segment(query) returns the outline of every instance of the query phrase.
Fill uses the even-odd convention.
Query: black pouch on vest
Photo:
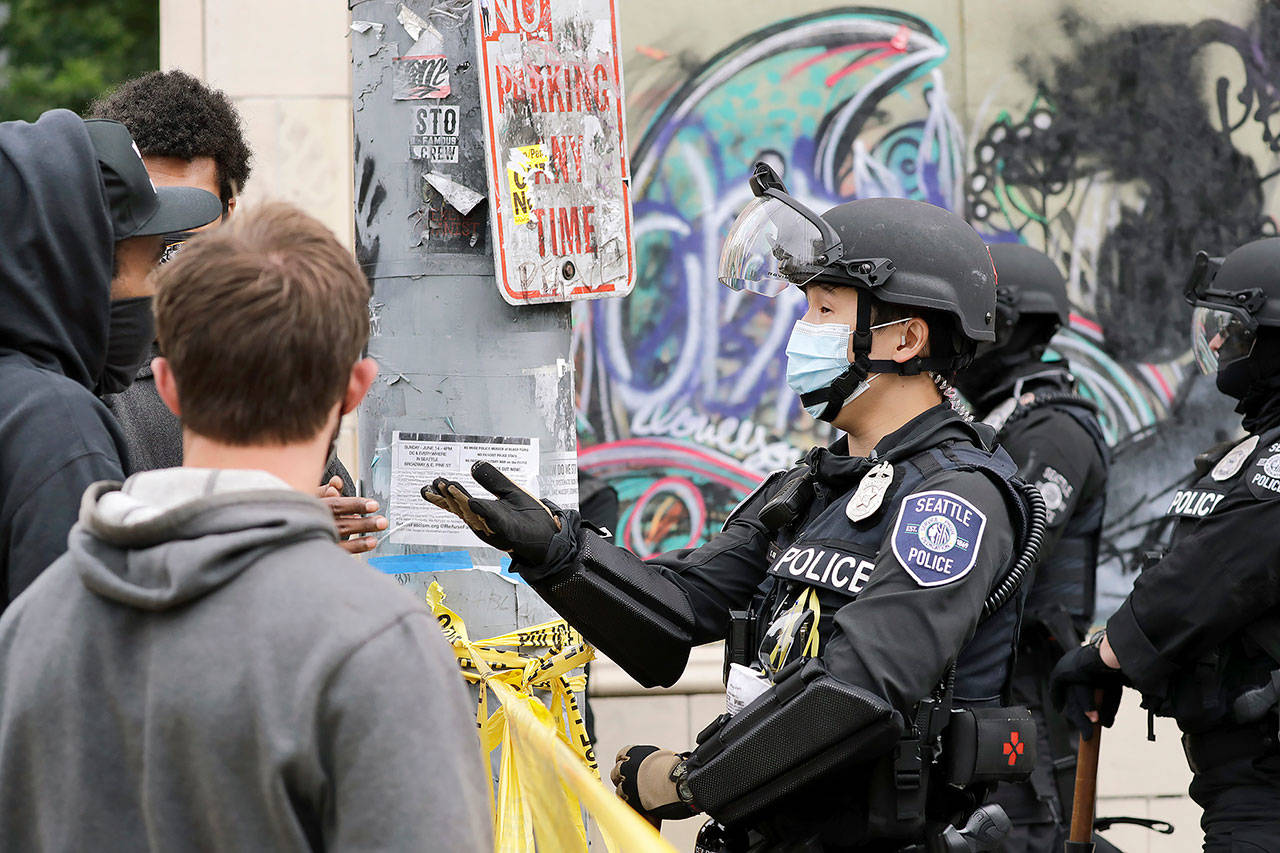
[[[1023,707],[955,709],[944,735],[944,763],[948,783],[957,786],[1000,781],[1024,781],[1029,777],[1036,760],[1037,729],[1029,710]]]
[[[727,685],[731,663],[737,663],[744,666],[750,666],[753,650],[751,643],[755,617],[753,611],[729,611],[729,627],[726,639],[723,669],[723,681]]]
[[[878,839],[918,839],[924,828],[932,766],[926,755],[928,748],[919,738],[907,737],[901,739],[894,750],[876,762],[870,773],[867,823],[869,836]]]

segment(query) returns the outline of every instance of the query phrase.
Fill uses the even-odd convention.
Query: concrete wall
[[[238,107],[253,155],[252,173],[241,198],[245,205],[266,198],[290,200],[320,219],[349,247],[353,242],[352,149],[349,58],[345,36],[350,18],[344,4],[301,0],[161,0],[161,69],[181,68],[225,92]],[[339,438],[339,454],[350,471],[357,472],[354,419],[347,418]]]
[[[810,0],[688,3],[660,0],[622,5],[640,284],[629,300],[577,306],[582,467],[613,481],[623,498],[622,530],[627,546],[646,554],[695,542],[714,530],[761,476],[830,434],[801,410],[783,375],[786,330],[802,309],[794,292],[773,300],[737,297],[713,279],[721,239],[746,197],[745,177],[751,161],[764,154],[785,167],[792,190],[818,210],[857,196],[904,195],[964,212],[989,241],[1021,241],[1050,252],[1069,277],[1074,317],[1055,343],[1100,407],[1116,458],[1102,608],[1113,608],[1131,580],[1121,575],[1193,454],[1237,429],[1229,404],[1195,370],[1188,351],[1188,311],[1179,294],[1196,249],[1220,252],[1276,229],[1275,102],[1280,9],[1251,1],[1079,4],[986,0],[897,2],[877,10]]]
[[[631,298],[580,306],[575,330],[584,467],[610,478],[623,495],[625,543],[643,553],[699,541],[766,472],[826,435],[801,412],[783,384],[781,350],[795,302],[734,299],[713,282],[720,237],[740,205],[747,166],[761,152],[785,163],[791,188],[818,208],[857,196],[901,193],[961,210],[992,240],[1021,240],[1051,253],[1070,277],[1074,314],[1071,331],[1057,342],[1103,410],[1118,451],[1109,537],[1121,553],[1132,553],[1194,451],[1235,430],[1210,382],[1194,379],[1187,351],[1186,312],[1177,295],[1192,251],[1221,251],[1274,228],[1277,157],[1268,137],[1277,90],[1277,13],[1247,0],[1081,3],[1085,20],[1063,2],[911,0],[876,10],[813,0],[625,0],[621,5],[641,279]],[[162,65],[183,67],[227,91],[242,109],[257,159],[245,200],[274,195],[298,201],[350,241],[352,210],[347,11],[341,4],[282,0],[162,0]],[[1145,718],[1130,697],[1104,743],[1101,814],[1127,813],[1171,818],[1180,829],[1172,839],[1123,829],[1110,834],[1125,850],[1198,850],[1196,813],[1183,796],[1188,776],[1174,730],[1162,723],[1157,744],[1145,742]],[[702,665],[679,692],[632,696],[624,675],[597,668],[599,754],[604,765],[619,745],[651,742],[683,749],[718,710],[716,652],[700,650]],[[1113,605],[1129,583],[1114,558],[1107,569],[1103,606]],[[688,850],[697,820],[667,829]]]

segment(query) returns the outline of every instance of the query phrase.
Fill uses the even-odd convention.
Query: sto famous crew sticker
[[[920,586],[940,586],[960,579],[970,571],[975,563],[987,520],[985,515],[970,502],[950,492],[938,490],[911,495],[902,502],[891,540],[893,552],[901,564]]]

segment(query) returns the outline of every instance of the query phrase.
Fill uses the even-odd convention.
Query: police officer
[[[1109,452],[1092,403],[1078,395],[1067,361],[1042,361],[1051,338],[1069,317],[1066,283],[1054,262],[1042,252],[1019,244],[999,244],[989,247],[998,277],[995,344],[980,344],[974,362],[956,377],[955,384],[985,421],[997,430],[997,439],[1019,467],[1019,476],[1037,487],[1046,503],[1048,529],[1026,606],[1013,683],[1014,702],[1032,709],[1037,725],[1040,758],[1028,783],[1002,783],[995,796],[1015,825],[1001,849],[1009,853],[1063,849],[1072,801],[1076,747],[1074,731],[1049,702],[1049,673],[1063,653],[1078,646],[1091,625],[1094,611],[1096,565],[1104,511]]]
[[[777,472],[732,512],[721,531],[700,548],[672,552],[644,561],[607,541],[572,511],[550,508],[521,491],[486,462],[475,465],[472,477],[498,499],[474,499],[460,484],[440,478],[422,490],[424,498],[464,519],[483,540],[514,555],[513,568],[587,638],[644,685],[670,685],[680,676],[692,645],[729,638],[729,711],[706,727],[691,754],[642,745],[622,750],[612,776],[622,798],[653,818],[685,818],[702,811],[748,832],[753,849],[824,850],[864,849],[869,838],[897,837],[888,850],[970,813],[973,799],[924,802],[929,760],[949,704],[1000,705],[1014,639],[1018,577],[1028,569],[1044,519],[1033,491],[1016,481],[1013,460],[992,444],[992,429],[966,422],[945,402],[933,377],[949,375],[969,359],[977,342],[994,339],[995,280],[988,253],[977,233],[958,216],[928,204],[898,199],[868,199],[842,204],[820,216],[793,199],[769,166],[758,163],[750,183],[756,197],[735,220],[723,249],[719,279],[730,287],[775,295],[792,284],[802,287],[809,309],[792,331],[787,348],[786,378],[808,412],[845,432],[835,445],[811,449],[796,468]],[[866,764],[885,754],[878,777]]]
[[[1185,295],[1193,305],[1193,355],[1205,372],[1215,372],[1218,390],[1237,400],[1247,438],[1197,463],[1198,481],[1175,494],[1167,513],[1174,521],[1172,549],[1140,575],[1130,595],[1090,643],[1066,654],[1052,673],[1054,701],[1082,732],[1088,732],[1091,718],[1112,724],[1125,682],[1142,691],[1144,708],[1177,721],[1193,777],[1189,794],[1202,808],[1206,852],[1280,850],[1280,750],[1277,746],[1277,698],[1280,679],[1280,556],[1275,532],[1280,521],[1280,238],[1267,238],[1234,250],[1219,264],[1200,253]],[[1094,690],[1102,687],[1104,700],[1095,708]]]

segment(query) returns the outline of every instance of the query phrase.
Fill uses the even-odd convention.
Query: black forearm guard
[[[678,787],[681,797],[722,822],[731,823],[765,807],[843,764],[869,762],[895,746],[903,730],[901,717],[888,702],[863,689],[830,677],[820,660],[809,660],[733,717],[723,717],[699,736],[699,745],[686,762]]]
[[[695,616],[684,591],[653,567],[629,552],[608,543],[589,529],[576,530],[576,556],[566,568],[539,577],[533,572],[522,572],[532,587],[575,628],[645,687],[672,685],[684,671],[693,639]],[[563,525],[578,524],[576,514],[565,512],[561,517]]]

